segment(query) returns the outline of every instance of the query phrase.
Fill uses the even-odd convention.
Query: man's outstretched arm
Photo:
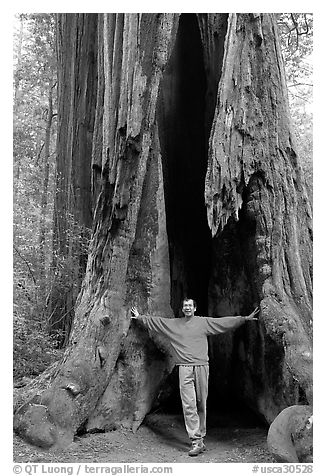
[[[251,321],[258,320],[256,316],[259,312],[258,306],[252,313],[247,316],[229,316],[217,318],[206,318],[207,326],[207,334],[210,335],[218,334],[227,332],[235,329],[247,321]]]
[[[173,361],[174,356],[171,352],[170,340],[167,338],[169,334],[166,326],[161,325],[163,320],[166,324],[172,320],[168,318],[152,317],[153,316],[140,315],[136,307],[133,306],[130,310],[131,319],[137,321],[145,328],[151,331],[156,331],[151,334],[151,337],[154,341],[158,349],[159,349],[169,357],[170,361]]]
[[[175,320],[166,317],[162,317],[156,316],[155,317],[147,315],[140,315],[136,307],[133,306],[130,311],[131,315],[131,319],[137,320],[143,325],[150,330],[161,333],[169,338],[171,331],[171,322]]]

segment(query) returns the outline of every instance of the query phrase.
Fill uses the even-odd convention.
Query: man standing
[[[131,310],[132,318],[140,320],[149,330],[161,333],[169,340],[175,356],[175,363],[179,368],[179,386],[186,429],[189,437],[192,442],[192,446],[189,452],[189,456],[197,456],[205,450],[203,439],[206,434],[206,403],[208,391],[208,377],[209,373],[208,358],[208,347],[207,336],[223,333],[236,328],[248,320],[258,320],[255,316],[259,311],[258,307],[248,316],[237,316],[217,318],[195,316],[196,304],[192,298],[184,298],[182,309],[184,318],[169,318],[146,316],[140,316],[135,306]]]

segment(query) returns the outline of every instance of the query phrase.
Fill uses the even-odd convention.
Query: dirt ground
[[[238,415],[230,415],[214,417],[209,416],[207,420],[207,435],[205,441],[207,449],[204,453],[196,457],[188,457],[189,441],[185,429],[182,415],[155,413],[147,416],[144,422],[135,434],[126,429],[120,429],[106,433],[89,434],[76,437],[74,442],[65,450],[43,451],[30,446],[15,435],[13,442],[13,461],[19,463],[141,463],[264,463],[273,461],[266,444],[267,428],[253,422],[247,421]]]

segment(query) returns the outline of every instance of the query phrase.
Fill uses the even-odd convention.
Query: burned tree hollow
[[[204,198],[205,175],[207,168],[207,132],[205,128],[205,99],[207,83],[204,67],[203,47],[196,15],[186,14],[181,15],[175,45],[161,82],[158,115],[159,137],[161,146],[166,214],[167,232],[169,244],[171,283],[171,303],[174,313],[178,315],[181,300],[185,295],[192,296],[198,303],[198,312],[207,315],[207,291],[210,269],[211,240],[207,222]]]
[[[157,116],[162,163],[170,264],[171,306],[175,316],[180,316],[180,302],[185,295],[197,300],[197,314],[214,316],[248,315],[261,302],[264,279],[272,266],[264,247],[268,241],[261,230],[261,210],[257,204],[259,200],[269,200],[265,174],[258,169],[247,182],[243,175],[237,180],[236,193],[240,197],[238,210],[230,215],[221,231],[213,234],[208,222],[205,200],[205,181],[207,177],[210,135],[212,131],[218,88],[222,69],[228,17],[221,15],[216,29],[210,38],[205,38],[201,15],[183,14],[180,18],[175,43],[161,81]],[[284,370],[284,349],[278,340],[267,336],[263,324],[254,322],[246,324],[236,331],[209,339],[210,375],[209,410],[214,413],[220,404],[240,405],[253,408],[266,421],[275,413],[277,407],[285,405],[288,397],[284,398],[284,394],[292,396],[296,402],[307,403],[304,394],[291,375]],[[227,189],[222,186],[216,199],[224,203],[233,200]],[[173,402],[178,391],[176,374],[171,379]],[[271,388],[273,396],[270,400],[263,397],[264,403],[261,409],[256,396],[269,394]],[[239,149],[244,146],[240,141]],[[283,373],[283,380],[278,378]]]
[[[213,238],[207,222],[207,212],[205,204],[205,180],[207,169],[208,143],[216,102],[218,84],[222,63],[227,16],[220,18],[219,42],[215,34],[214,53],[207,65],[208,49],[200,34],[200,18],[194,14],[183,14],[180,18],[175,44],[169,61],[164,72],[160,88],[158,115],[159,137],[161,150],[166,211],[166,223],[169,247],[171,287],[171,306],[176,317],[180,315],[180,303],[185,296],[193,297],[197,302],[197,315],[221,316],[250,313],[258,301],[250,276],[253,272],[254,250],[252,236],[255,226],[254,221],[247,221],[243,212],[238,223],[231,219],[220,237]],[[238,378],[239,365],[238,358],[239,350],[235,346],[248,346],[249,335],[244,345],[240,330],[230,335],[209,339],[211,376],[210,381],[210,408],[215,409],[217,401],[230,401],[239,387],[235,383]],[[171,382],[173,393],[177,392],[177,377],[172,375]],[[254,332],[257,338],[257,330],[252,328],[248,332]],[[255,386],[252,381],[248,387]]]

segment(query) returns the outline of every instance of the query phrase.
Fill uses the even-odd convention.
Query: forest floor
[[[179,463],[266,463],[273,461],[266,444],[267,428],[245,418],[238,414],[211,417],[207,417],[207,435],[205,439],[206,451],[196,457],[188,457],[189,441],[184,427],[183,416],[179,414],[170,414],[154,413],[147,416],[143,423],[134,435],[130,430],[120,429],[106,433],[88,434],[76,437],[73,443],[67,449],[52,451],[43,451],[30,446],[15,435],[13,441],[13,462],[18,463]]]

